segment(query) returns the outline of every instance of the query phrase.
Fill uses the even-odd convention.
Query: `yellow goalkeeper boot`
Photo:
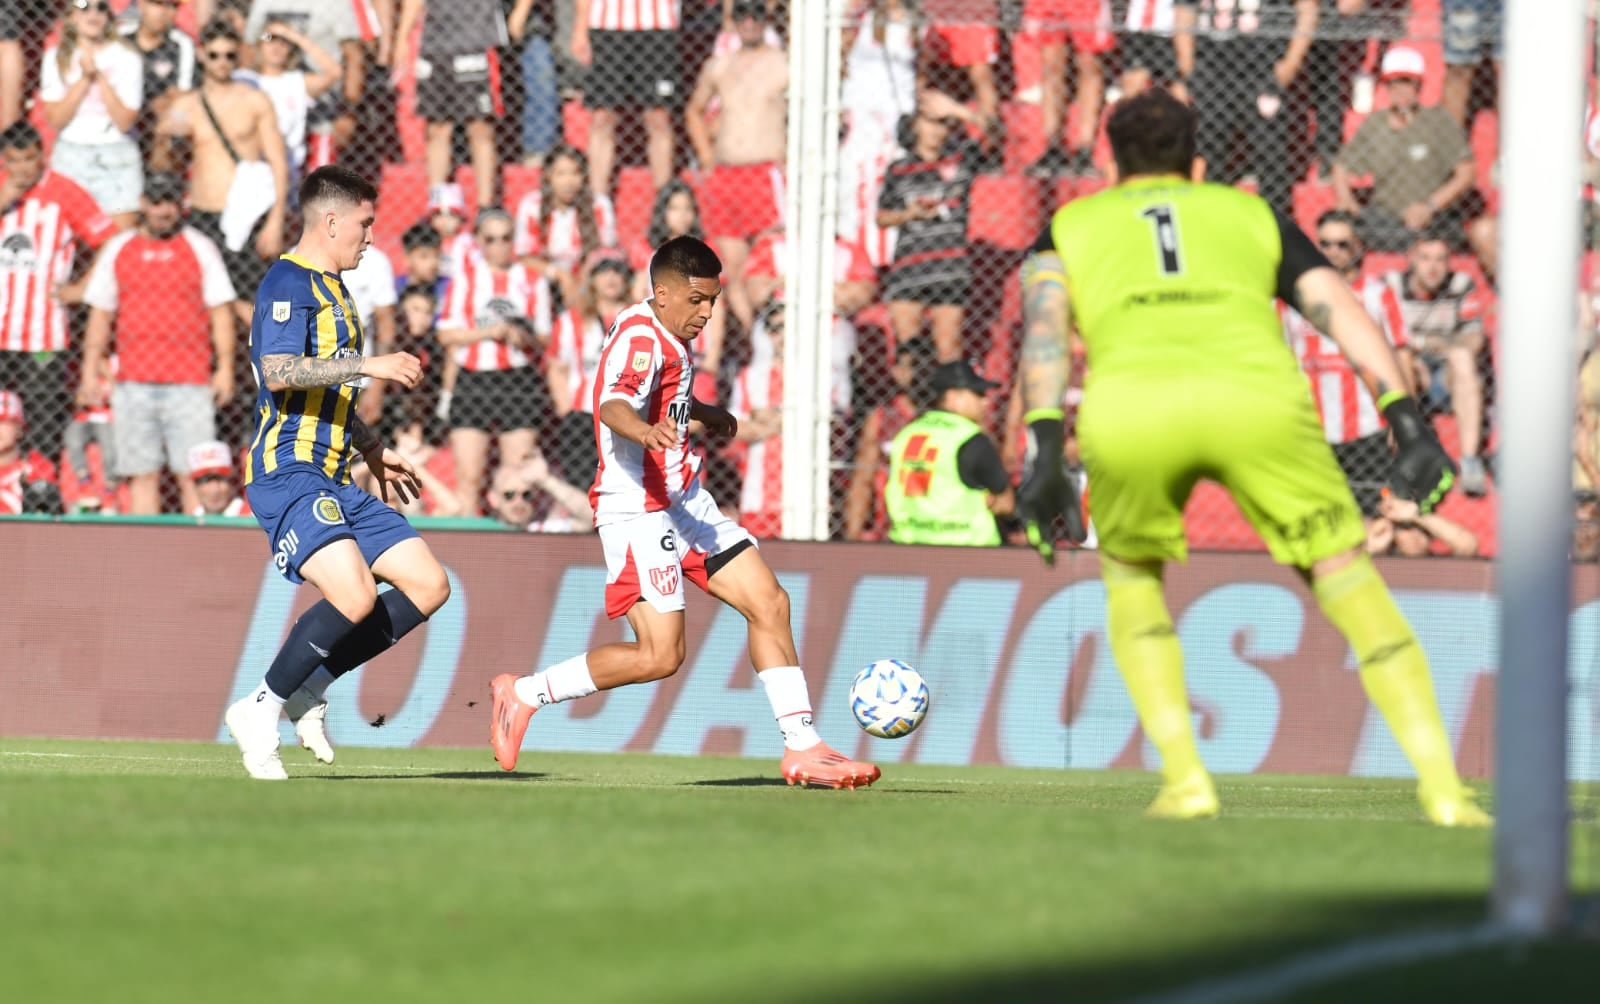
[[[1426,787],[1419,787],[1419,799],[1430,822],[1440,827],[1469,828],[1486,828],[1493,825],[1493,817],[1476,804],[1475,794],[1464,786],[1458,785],[1449,790],[1431,790]]]
[[[1201,771],[1190,773],[1180,781],[1164,784],[1157,796],[1145,812],[1146,818],[1179,820],[1213,818],[1219,814],[1220,808],[1214,785],[1208,772]]]

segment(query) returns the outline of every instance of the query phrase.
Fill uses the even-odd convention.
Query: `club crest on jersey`
[[[664,595],[670,595],[675,592],[678,584],[679,567],[675,565],[650,570],[650,577],[652,584],[658,592]]]
[[[344,523],[344,518],[337,499],[331,496],[320,496],[313,504],[313,512],[316,519],[326,525],[339,525]]]
[[[286,322],[291,317],[291,302],[287,301],[273,301],[271,313],[272,320],[279,323]]]
[[[631,362],[631,369],[637,372],[643,372],[648,369],[651,361],[651,353],[643,351],[634,352]]]

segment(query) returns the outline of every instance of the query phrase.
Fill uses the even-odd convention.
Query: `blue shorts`
[[[246,488],[247,500],[260,526],[267,532],[275,566],[293,584],[304,582],[298,570],[311,555],[335,540],[354,539],[369,566],[394,545],[419,535],[401,514],[353,484],[340,484],[317,467],[303,463],[292,463],[255,478]]]

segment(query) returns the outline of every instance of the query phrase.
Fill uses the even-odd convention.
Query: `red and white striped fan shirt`
[[[680,25],[681,5],[680,0],[591,0],[588,25],[591,30],[629,31],[634,30],[676,30]]]
[[[40,481],[55,483],[57,478],[55,467],[44,455],[36,451],[29,451],[11,462],[0,466],[0,515],[18,515],[22,513],[25,487],[29,483]]]
[[[382,26],[376,8],[371,0],[351,0],[354,16],[360,39],[364,42],[374,41],[382,36]]]
[[[746,276],[777,278],[785,276],[786,236],[784,230],[771,230],[759,237],[752,247],[745,271]],[[834,283],[855,282],[877,282],[877,273],[864,246],[858,242],[836,237],[834,264]]]
[[[1322,334],[1295,310],[1280,301],[1279,308],[1287,338],[1308,378],[1323,421],[1326,439],[1331,443],[1344,443],[1380,432],[1385,425],[1367,388],[1333,339]],[[1393,289],[1380,280],[1361,276],[1352,285],[1352,290],[1393,346],[1400,347],[1408,344],[1407,328],[1399,300]]]
[[[1175,24],[1174,0],[1128,0],[1125,27],[1128,31],[1150,33],[1171,34]]]
[[[647,299],[636,303],[619,314],[602,349],[592,407],[600,463],[589,495],[597,527],[668,508],[696,484],[702,459],[687,441],[694,367],[687,344],[667,331],[657,319]],[[598,417],[602,404],[612,400],[626,401],[648,425],[675,418],[679,434],[673,448],[647,452],[642,445],[614,434]]]
[[[458,330],[479,328],[518,318],[527,319],[540,339],[549,337],[551,329],[551,292],[545,278],[520,262],[503,271],[496,271],[479,255],[472,255],[465,261],[461,274],[451,282],[446,311],[438,326],[442,330]],[[474,371],[506,370],[530,365],[531,358],[527,350],[496,339],[486,339],[455,347],[455,357],[463,370]]]
[[[549,363],[559,361],[565,366],[568,377],[568,390],[564,393],[558,388],[556,393],[567,401],[572,411],[587,412],[593,406],[594,386],[603,345],[608,327],[602,318],[585,318],[575,309],[564,312],[557,320],[553,335],[546,350],[547,372]]]
[[[781,530],[782,498],[782,439],[781,435],[747,444],[740,500],[741,522],[758,537],[776,536]],[[731,401],[731,411],[742,420],[748,419],[756,410],[781,408],[783,403],[783,372],[780,365],[744,366],[735,381]]]
[[[64,176],[47,170],[38,182],[0,216],[0,351],[60,352],[69,346],[65,307],[51,295],[53,287],[70,279],[77,240],[97,248],[116,232],[116,226],[81,186]]]
[[[537,256],[547,258],[574,272],[578,270],[585,254],[594,248],[584,248],[579,228],[576,208],[571,206],[556,209],[551,212],[547,231],[541,224],[542,197],[539,191],[533,190],[521,199],[515,213],[514,247],[518,256]],[[593,203],[598,247],[614,247],[617,242],[616,216],[613,204],[606,195],[596,194]]]

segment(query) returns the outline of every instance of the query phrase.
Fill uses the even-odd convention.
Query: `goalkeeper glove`
[[[1414,400],[1409,396],[1394,391],[1378,403],[1395,440],[1396,451],[1389,477],[1389,487],[1397,497],[1417,502],[1421,513],[1427,514],[1439,503],[1454,483],[1456,469],[1430,427],[1423,419]]]
[[[1041,410],[1030,414],[1022,479],[1017,495],[1019,512],[1023,520],[1030,544],[1037,549],[1047,564],[1054,564],[1055,518],[1060,517],[1065,525],[1067,538],[1074,543],[1083,543],[1087,535],[1076,487],[1066,470],[1063,455],[1063,421],[1061,411]]]

